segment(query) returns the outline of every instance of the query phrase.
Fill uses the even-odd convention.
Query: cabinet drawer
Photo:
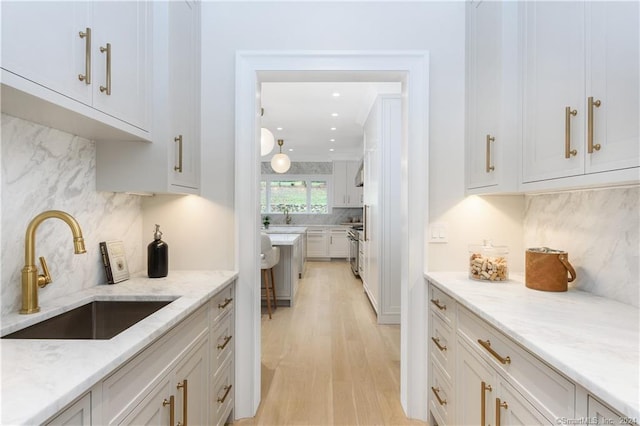
[[[227,287],[218,294],[212,298],[211,304],[212,308],[212,324],[228,312],[232,311],[234,307],[234,300],[233,285],[230,285]]]
[[[223,366],[218,377],[214,378],[214,384],[211,392],[212,404],[211,414],[213,418],[212,425],[224,425],[227,418],[233,406],[234,400],[234,391],[233,360],[229,359]]]
[[[231,357],[233,352],[234,342],[232,313],[228,313],[225,317],[221,318],[212,330],[212,351],[211,349],[212,358],[211,372],[216,376],[217,376],[225,361]]]
[[[455,301],[451,297],[447,295],[432,284],[429,285],[429,305],[431,309],[439,314],[446,324],[452,327],[454,326],[455,310]]]
[[[439,426],[451,424],[452,418],[452,413],[454,412],[453,401],[453,392],[449,381],[445,377],[444,373],[440,368],[437,363],[432,360],[431,365],[431,378],[428,390],[429,400],[429,408],[431,412],[437,420]]]
[[[189,349],[192,343],[200,336],[208,332],[207,321],[207,306],[203,306],[152,345],[136,356],[109,377],[103,381],[103,408],[104,424],[108,424],[123,410],[129,406],[155,384],[156,379],[162,376],[173,367],[174,360]]]
[[[453,354],[453,345],[455,340],[453,336],[453,332],[451,328],[446,325],[439,315],[432,311],[430,313],[430,337],[429,341],[431,357],[440,365],[447,380],[452,381],[452,373],[455,367],[455,360]]]
[[[517,386],[519,391],[533,402],[537,402],[536,407],[549,419],[574,416],[575,404],[575,385],[501,333],[467,310],[460,307],[458,311],[458,329],[461,336],[470,343],[472,347],[486,359],[513,384]]]

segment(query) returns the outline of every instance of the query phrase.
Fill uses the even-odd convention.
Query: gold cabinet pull
[[[230,335],[224,337],[224,343],[220,345],[220,344],[217,345],[217,349],[219,350],[223,350],[227,345],[232,338],[232,335]]]
[[[101,85],[99,89],[101,93],[106,93],[106,95],[111,95],[111,60],[112,54],[111,44],[107,42],[106,47],[100,47],[100,53],[106,53],[106,87]]]
[[[511,360],[509,356],[505,357],[500,356],[500,355],[491,348],[491,344],[489,340],[484,341],[480,339],[477,339],[478,343],[483,347],[492,355],[497,359],[503,364],[510,364]]]
[[[217,398],[217,402],[218,402],[222,404],[226,399],[232,387],[232,385],[231,384],[224,387],[225,391],[224,395],[220,398],[221,397]]]
[[[492,135],[487,134],[486,137],[486,163],[485,167],[486,173],[489,173],[495,170],[495,168],[491,163],[491,142],[495,142],[495,137],[490,136]]]
[[[439,299],[431,299],[430,301],[436,306],[441,310],[446,310],[446,305],[441,303]]]
[[[185,379],[183,381],[177,384],[177,389],[182,389],[183,393],[183,423],[178,422],[178,426],[187,426],[188,424],[187,416],[188,412],[188,381],[189,380]]]
[[[508,404],[505,402],[501,402],[500,398],[496,398],[496,414],[495,412],[496,420],[496,426],[500,426],[501,422],[501,408],[505,408],[506,409],[508,408]]]
[[[588,97],[588,127],[587,131],[588,149],[588,153],[592,154],[594,150],[599,151],[602,145],[593,143],[594,137],[594,107],[601,107],[601,100],[596,100],[592,97]]]
[[[163,407],[169,405],[170,413],[170,420],[169,422],[170,426],[174,426],[175,422],[175,398],[172,394],[169,400],[165,399],[164,398],[163,403],[162,402]]]
[[[87,86],[91,83],[91,28],[87,27],[84,32],[82,31],[79,32],[79,38],[85,38],[85,74],[79,74],[78,77],[80,81],[84,81]]]
[[[577,155],[577,150],[571,148],[571,116],[577,116],[577,110],[572,110],[568,105],[565,109],[565,158],[568,159],[573,156]]]
[[[445,351],[447,350],[447,346],[442,346],[440,343],[440,339],[436,337],[431,337],[432,340],[440,351]]]
[[[218,304],[218,308],[221,309],[223,309],[227,307],[233,300],[233,298],[225,298],[223,304]]]
[[[174,171],[178,171],[180,173],[184,172],[183,171],[183,136],[181,135],[176,136],[173,141],[178,143],[178,165],[174,167]]]
[[[441,399],[440,394],[439,396],[440,388],[438,387],[431,387],[431,389],[435,396],[439,404],[443,406],[447,404],[446,398],[445,400]]]
[[[480,424],[481,426],[485,426],[486,422],[486,391],[492,392],[492,388],[491,385],[487,385],[483,380],[481,383],[481,420]]]

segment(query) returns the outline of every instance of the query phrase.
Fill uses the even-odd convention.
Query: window
[[[290,213],[328,214],[330,209],[329,202],[329,186],[330,182],[328,177],[289,175],[284,176],[264,176],[260,184],[260,189],[261,213],[283,213],[286,209]]]

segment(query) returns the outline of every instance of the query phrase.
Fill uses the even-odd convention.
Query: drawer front
[[[232,313],[230,311],[225,317],[221,318],[212,330],[212,351],[212,361],[211,372],[217,376],[225,361],[232,356],[235,340],[232,317]]]
[[[437,363],[432,360],[431,365],[431,378],[428,390],[429,400],[429,407],[431,412],[438,421],[439,426],[451,424],[453,418],[452,413],[454,412],[453,401],[453,392],[450,383],[445,377],[444,373],[440,368]]]
[[[224,425],[227,418],[233,407],[234,399],[234,391],[233,360],[229,359],[223,366],[218,376],[214,378],[214,383],[211,394],[212,402],[212,425]]]
[[[431,310],[430,315],[430,337],[429,341],[431,357],[442,367],[444,375],[452,383],[452,374],[455,368],[454,349],[453,345],[455,340],[453,332],[451,328],[447,326],[440,316]]]
[[[445,322],[445,323],[451,327],[455,327],[455,302],[451,297],[447,295],[432,284],[429,284],[429,299],[428,303],[431,310],[437,312]]]
[[[462,337],[494,367],[522,392],[546,417],[550,419],[573,416],[575,409],[575,385],[531,354],[466,309],[458,308],[458,329]]]
[[[232,311],[234,307],[234,285],[230,285],[213,297],[211,302],[212,310],[212,321],[214,322],[224,315],[228,312]]]
[[[103,413],[104,419],[103,423],[108,424],[124,410],[139,399],[150,387],[154,385],[156,380],[172,368],[176,358],[190,349],[192,344],[201,336],[208,334],[207,319],[207,306],[203,306],[157,341],[103,381]]]

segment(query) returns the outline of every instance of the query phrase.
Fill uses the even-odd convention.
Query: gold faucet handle
[[[38,259],[40,259],[41,267],[42,265],[43,274],[38,275],[38,285],[41,289],[47,285],[52,282],[52,279],[46,262],[44,257],[42,256]]]

